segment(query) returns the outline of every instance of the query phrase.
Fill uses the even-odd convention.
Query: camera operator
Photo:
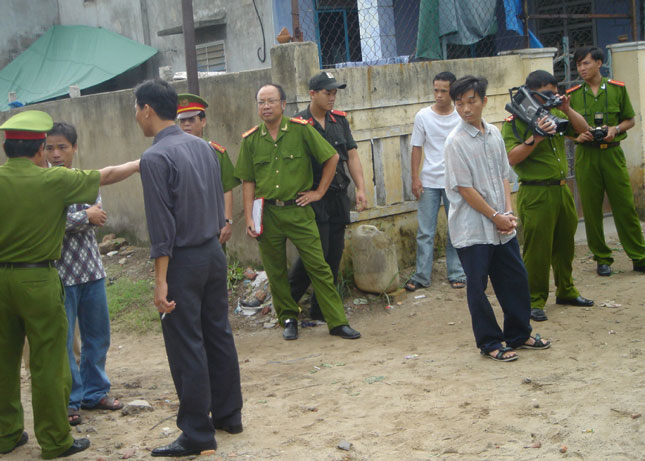
[[[519,217],[522,223],[524,236],[523,259],[527,269],[531,299],[531,319],[538,321],[547,320],[544,309],[549,293],[550,266],[553,266],[556,288],[556,303],[583,306],[593,306],[593,301],[583,298],[573,284],[572,263],[574,255],[574,236],[577,225],[577,214],[572,194],[566,182],[568,164],[564,144],[564,136],[588,131],[588,127],[583,117],[571,108],[568,96],[557,96],[557,82],[554,76],[542,69],[529,74],[525,83],[529,90],[543,95],[532,95],[536,102],[549,106],[557,105],[560,109],[550,109],[550,115],[569,120],[569,127],[565,133],[557,132],[554,121],[547,114],[537,121],[538,130],[534,130],[525,122],[513,116],[507,118],[502,128],[502,132],[510,164],[519,177],[520,186],[517,198]],[[541,137],[537,132],[547,133]]]
[[[593,130],[580,134],[576,139],[575,164],[576,176],[584,217],[588,245],[597,263],[597,273],[601,276],[611,276],[612,252],[605,240],[603,228],[603,213],[602,209],[605,191],[608,196],[620,242],[632,262],[634,271],[645,272],[645,243],[639,219],[634,205],[633,194],[624,153],[619,143],[627,137],[626,131],[634,126],[634,112],[624,83],[603,77],[600,72],[604,57],[603,51],[595,47],[578,48],[573,57],[584,83],[568,89],[573,109],[582,114]],[[607,134],[600,138],[605,129]]]

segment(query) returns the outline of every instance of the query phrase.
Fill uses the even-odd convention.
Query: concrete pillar
[[[642,112],[645,107],[645,41],[621,43],[606,46],[612,52],[612,69],[614,78],[625,83],[632,105],[636,114],[634,127],[628,131],[628,137],[620,143],[625,153],[627,165],[634,192],[635,203],[641,219],[645,219],[645,179],[643,167],[645,156],[643,149],[643,134],[645,130],[645,122],[642,116]]]
[[[375,60],[397,56],[394,15],[393,4],[393,0],[357,0],[358,9],[362,57],[363,61]]]
[[[285,114],[292,114],[304,106],[310,99],[308,95],[308,80],[316,73],[320,71],[319,64],[318,48],[316,44],[311,42],[300,42],[296,43],[289,43],[276,46],[270,49],[271,61],[271,76],[272,82],[282,85],[287,95],[288,105]]]
[[[553,74],[553,59],[557,51],[557,48],[530,48],[528,49],[515,50],[508,52],[511,54],[515,54],[520,56],[523,68],[524,79],[530,73],[536,70],[545,70]]]

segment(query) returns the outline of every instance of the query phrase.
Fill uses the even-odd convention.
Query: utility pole
[[[199,95],[199,86],[197,68],[197,63],[195,37],[195,32],[193,14],[193,7],[192,0],[182,0],[182,27],[184,39],[185,56],[188,87],[188,91],[193,94]]]

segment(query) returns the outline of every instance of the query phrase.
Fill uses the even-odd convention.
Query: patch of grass
[[[138,333],[144,333],[152,331],[160,331],[160,324],[157,310],[154,306],[153,302],[154,290],[154,283],[150,280],[132,280],[122,276],[106,286],[107,295],[110,317],[116,328]]]
[[[231,290],[230,289],[235,286],[244,279],[244,274],[245,268],[241,266],[237,260],[233,260],[228,266],[227,273],[227,289]]]
[[[355,287],[354,278],[353,268],[347,266],[343,271],[339,271],[336,282],[336,288],[340,295],[341,299],[345,299],[351,295],[351,290]]]

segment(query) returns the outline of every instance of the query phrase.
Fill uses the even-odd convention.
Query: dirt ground
[[[388,311],[380,300],[349,309],[351,325],[363,333],[361,340],[349,341],[329,336],[325,326],[301,329],[299,341],[284,342],[279,328],[264,329],[264,319],[234,319],[244,398],[242,435],[217,434],[217,454],[198,458],[221,460],[418,460],[435,459],[458,460],[542,460],[565,459],[602,460],[645,460],[644,418],[640,416],[645,411],[644,274],[632,272],[630,261],[618,250],[613,268],[617,273],[608,278],[599,278],[585,246],[579,246],[574,264],[575,281],[582,294],[597,301],[593,308],[557,306],[552,292],[547,309],[549,321],[533,325],[535,331],[554,342],[549,351],[520,351],[519,361],[501,364],[482,358],[475,347],[464,290],[453,290],[446,282],[443,262],[436,262],[432,288],[397,295]],[[171,442],[179,434],[173,419],[178,406],[160,334],[133,336],[116,331],[108,358],[108,371],[113,384],[112,393],[126,402],[145,398],[155,411],[126,416],[119,413],[83,411],[84,424],[72,429],[74,437],[89,437],[93,445],[74,459],[100,460],[149,458],[151,449]],[[23,376],[23,400],[29,443],[4,458],[8,461],[37,458],[41,453],[34,438],[28,379]],[[337,447],[344,441],[351,445],[347,451]],[[621,306],[601,308],[602,303]],[[498,315],[500,309],[490,293]]]

